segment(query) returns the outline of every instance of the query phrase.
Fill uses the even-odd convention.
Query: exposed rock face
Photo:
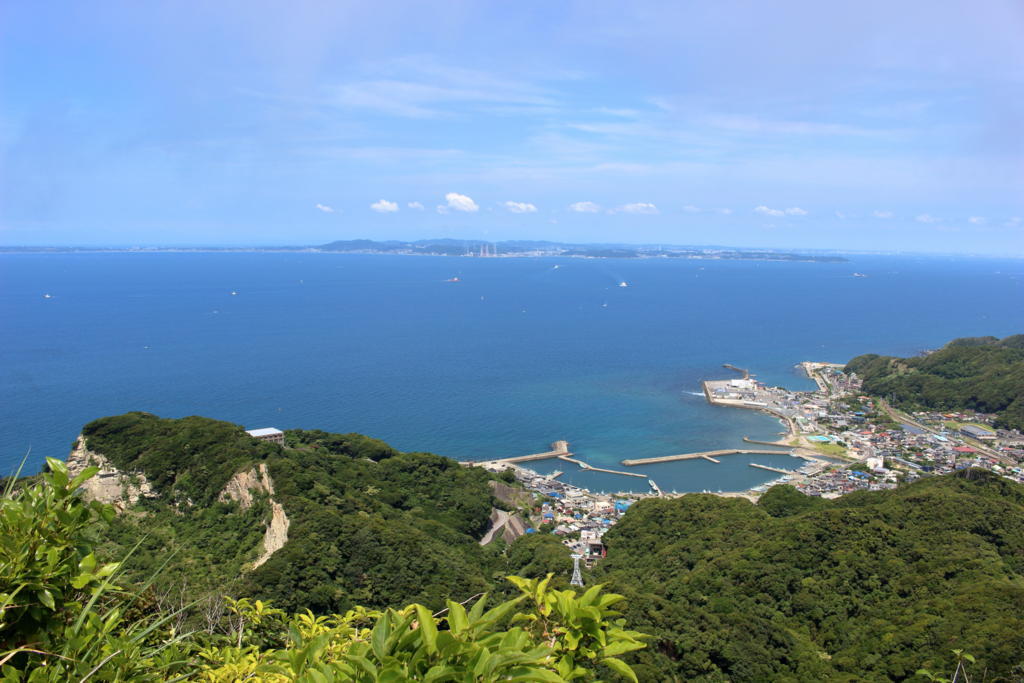
[[[253,568],[259,567],[264,563],[278,550],[284,546],[288,539],[288,531],[290,522],[282,506],[275,501],[271,501],[272,513],[271,519],[266,529],[263,541],[263,554],[253,563]]]
[[[253,503],[253,492],[264,492],[270,496],[271,516],[263,538],[263,554],[253,563],[253,568],[259,567],[287,542],[290,523],[282,505],[273,499],[274,487],[265,463],[235,474],[229,481],[219,496],[220,501],[236,500],[242,509],[248,509]]]
[[[75,447],[67,459],[67,465],[70,476],[74,477],[89,466],[96,466],[101,469],[96,475],[85,482],[82,486],[84,498],[112,505],[119,513],[138,502],[142,498],[155,498],[158,494],[153,489],[143,473],[125,473],[120,471],[101,454],[88,450],[83,436],[79,435]]]
[[[253,503],[253,491],[262,491],[273,497],[274,491],[273,484],[265,463],[261,463],[256,467],[237,473],[230,479],[218,497],[219,501],[225,502],[229,500],[237,501],[243,510],[248,509]]]

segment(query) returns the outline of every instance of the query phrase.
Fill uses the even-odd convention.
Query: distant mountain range
[[[601,244],[579,244],[544,241],[512,241],[488,242],[477,240],[431,239],[407,242],[399,241],[378,241],[362,239],[336,241],[317,247],[322,251],[352,253],[381,253],[492,257],[563,256],[598,258],[655,258],[729,259],[791,261],[843,262],[848,260],[842,256],[797,253],[768,250],[752,250],[705,247],[690,247],[659,245]]]
[[[366,239],[340,240],[321,245],[293,246],[213,247],[0,247],[0,252],[17,253],[187,252],[315,252],[460,256],[481,257],[518,257],[561,256],[591,258],[677,258],[700,259],[821,262],[847,262],[846,258],[834,254],[816,253],[801,253],[763,249],[744,249],[703,246],[637,245],[613,243],[607,244],[583,244],[518,240],[493,242],[441,238],[412,241],[379,241]]]

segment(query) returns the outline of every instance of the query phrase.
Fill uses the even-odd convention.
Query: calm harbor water
[[[763,381],[802,390],[814,386],[793,368],[801,360],[845,361],[860,353],[912,354],[959,336],[1003,335],[1024,332],[1024,261],[922,257],[856,257],[847,263],[789,263],[667,260],[498,259],[271,253],[0,254],[0,471],[10,472],[30,449],[28,470],[37,471],[45,456],[64,457],[83,423],[102,416],[139,409],[170,417],[197,414],[253,426],[299,427],[368,433],[405,450],[431,451],[466,460],[542,452],[555,439],[568,439],[578,458],[614,469],[622,459],[740,446],[742,437],[771,438],[782,428],[776,419],[755,412],[708,406],[699,393],[701,379],[731,376],[723,362],[749,368]],[[640,468],[667,490],[740,490],[775,477],[746,463],[793,467],[800,462],[783,455],[725,457],[720,465],[695,460]],[[566,470],[565,480],[602,490],[647,489],[644,479],[574,471],[568,463],[545,463],[536,468]]]

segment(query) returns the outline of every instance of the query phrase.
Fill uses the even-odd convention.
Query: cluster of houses
[[[912,481],[922,476],[944,474],[971,467],[987,469],[1024,484],[1024,435],[1015,431],[994,429],[990,425],[994,416],[981,414],[922,412],[912,415],[918,425],[868,421],[876,405],[870,398],[860,397],[864,409],[829,415],[831,430],[829,434],[812,438],[841,444],[847,448],[847,454],[860,462],[845,468],[823,473],[799,485],[806,493],[831,497],[859,489],[875,490],[894,487],[899,481]]]
[[[559,481],[555,477],[542,475],[526,468],[504,463],[484,463],[485,468],[494,471],[511,469],[517,480],[525,488],[538,494],[539,501],[534,508],[531,516],[537,527],[527,528],[527,533],[545,532],[557,535],[570,550],[581,555],[588,566],[606,554],[602,539],[604,533],[616,523],[634,501],[620,496],[593,492]]]

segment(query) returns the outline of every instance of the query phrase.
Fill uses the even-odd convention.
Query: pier
[[[724,363],[723,367],[740,373],[743,375],[743,379],[749,379],[750,375],[749,370],[737,367],[729,363]]]
[[[564,461],[576,464],[582,469],[590,471],[601,472],[620,475],[638,477],[643,478],[647,476],[639,473],[619,471],[598,467],[592,466],[585,462],[572,458],[567,455],[562,455],[557,457]]]
[[[547,452],[513,457],[495,459],[491,462],[502,462],[512,464],[572,455],[568,448],[569,444],[564,440],[558,440],[551,444],[551,450]]]
[[[756,468],[770,471],[788,475],[798,474],[798,472],[791,470],[787,470],[759,464],[757,463],[749,463],[749,466]]]
[[[761,445],[773,446],[777,446],[780,448],[792,448],[792,446],[780,441],[767,441],[755,440],[745,436],[741,439],[746,443]]]
[[[778,455],[789,454],[784,451],[760,449],[725,449],[721,450],[716,450],[638,459],[629,459],[621,461],[621,464],[625,466],[634,466],[676,461],[682,460],[703,459],[707,459],[713,462],[718,462],[714,458],[722,456],[738,454],[771,454]]]

